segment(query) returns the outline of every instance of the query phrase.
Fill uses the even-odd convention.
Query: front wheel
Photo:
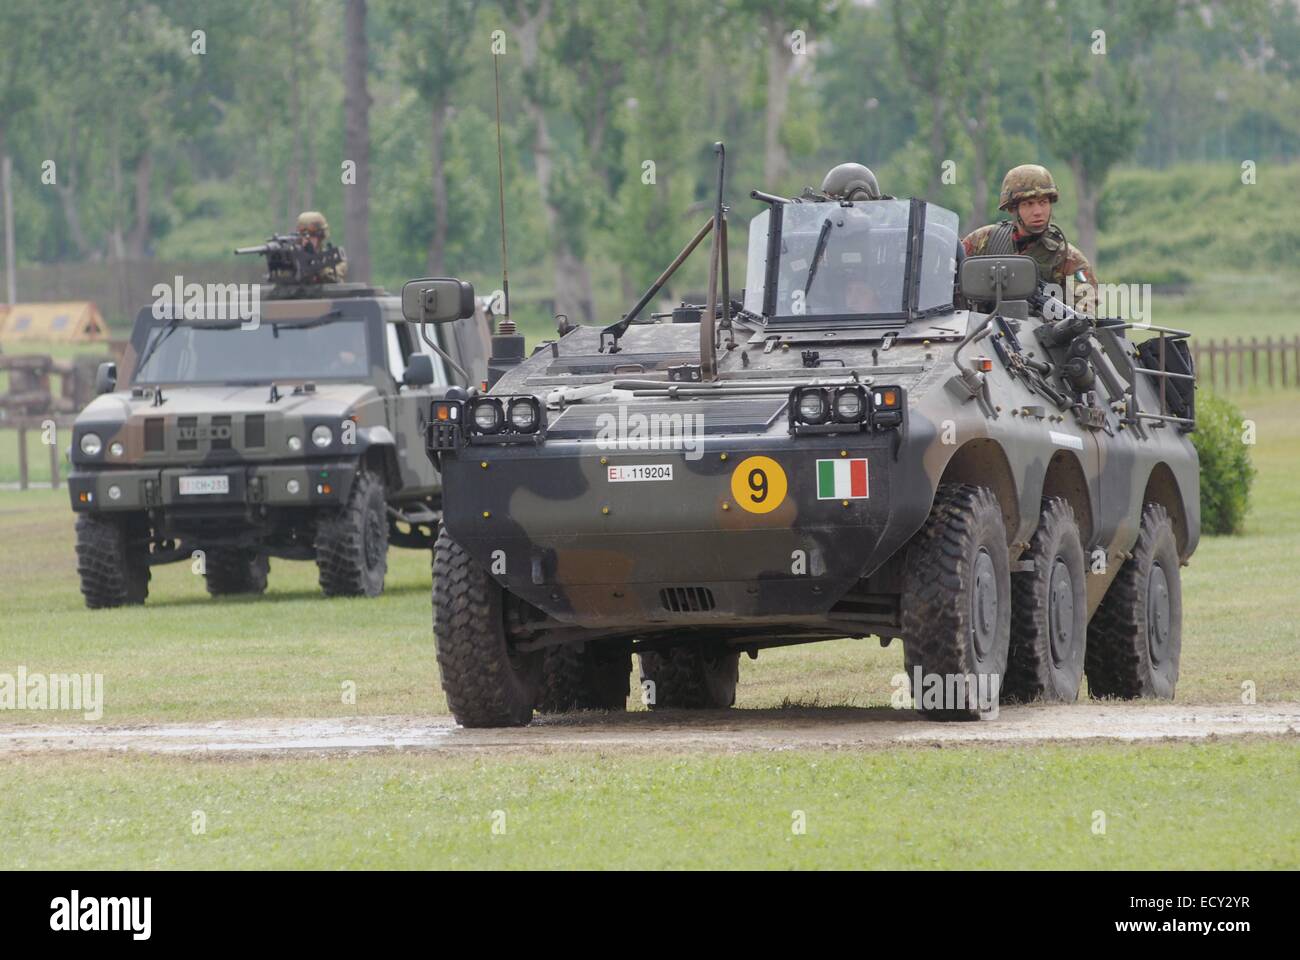
[[[458,723],[466,727],[523,726],[530,722],[540,689],[542,656],[537,652],[525,653],[515,650],[507,639],[504,623],[504,593],[494,579],[443,529],[435,542],[433,564],[433,600],[436,655],[448,704]]]
[[[902,603],[902,627],[906,668],[916,709],[934,720],[972,720],[996,709],[1008,661],[1011,607],[1008,545],[1000,505],[989,488],[970,485],[944,484],[939,487],[929,518],[906,549]]]
[[[88,608],[95,609],[145,603],[150,577],[147,540],[139,528],[140,521],[125,515],[111,516],[83,513],[78,515],[75,524],[77,564],[81,590]]]
[[[383,479],[371,471],[363,469],[357,472],[346,505],[322,515],[318,520],[315,544],[320,586],[326,596],[377,596],[383,592],[389,532]]]

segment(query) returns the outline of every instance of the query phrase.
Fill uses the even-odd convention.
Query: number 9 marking
[[[731,491],[734,502],[744,510],[758,514],[768,513],[778,508],[785,500],[788,488],[787,477],[782,467],[773,459],[761,455],[744,459],[734,470],[731,477]]]

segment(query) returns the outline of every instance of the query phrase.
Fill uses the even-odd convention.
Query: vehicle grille
[[[665,610],[674,613],[690,613],[711,611],[716,607],[712,591],[706,587],[694,587],[674,587],[661,589],[659,593],[661,604]]]
[[[177,439],[177,451],[194,451],[198,448],[197,431],[198,418],[193,416],[177,417],[178,434]],[[189,436],[185,435],[188,430]]]
[[[244,441],[246,446],[252,448],[265,447],[265,414],[253,414],[245,418],[244,425]]]
[[[144,448],[146,452],[161,452],[165,450],[164,418],[158,417],[154,418],[146,418],[144,426]]]
[[[211,449],[216,450],[232,450],[231,425],[231,415],[216,415],[211,418],[211,425],[213,432],[211,440]],[[224,436],[216,436],[217,428],[224,428]]]

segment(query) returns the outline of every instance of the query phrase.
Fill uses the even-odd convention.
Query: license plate
[[[225,494],[230,493],[229,482],[229,477],[224,475],[214,476],[187,476],[179,478],[179,493],[186,496],[191,495],[202,495]]]
[[[606,469],[608,482],[672,481],[673,477],[673,469],[671,464],[650,464],[648,465],[630,465],[610,466]]]

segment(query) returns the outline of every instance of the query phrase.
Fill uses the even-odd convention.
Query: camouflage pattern
[[[1047,197],[1054,203],[1059,200],[1059,193],[1053,177],[1046,167],[1035,164],[1024,164],[1013,168],[1004,176],[999,199],[999,209],[1009,211],[1022,200],[1043,196]]]
[[[1068,242],[1060,228],[1050,223],[1042,233],[1036,235],[1023,232],[1018,224],[1013,229],[1014,252],[1032,257],[1038,265],[1040,279],[1065,290],[1067,278],[1071,278],[1075,308],[1090,315],[1095,314],[1097,280],[1089,260],[1078,248]],[[962,243],[967,256],[983,255],[986,251],[991,237],[1007,220],[978,228],[963,238]]]
[[[322,248],[329,242],[330,230],[328,223],[323,214],[317,211],[304,211],[298,216],[295,227],[300,236],[307,232],[316,239],[318,248]],[[340,248],[343,258],[339,263],[325,268],[316,277],[307,279],[307,283],[339,283],[346,280],[347,272],[346,253]]]
[[[311,557],[311,531],[319,510],[335,510],[347,502],[355,477],[362,468],[381,476],[390,507],[426,518],[423,544],[426,548],[434,526],[427,515],[441,509],[441,480],[422,450],[428,402],[461,378],[448,366],[439,386],[400,387],[397,379],[410,356],[427,352],[401,317],[400,299],[361,285],[339,285],[334,298],[271,300],[261,303],[260,325],[312,325],[323,320],[360,323],[368,361],[364,376],[283,377],[250,383],[245,369],[230,369],[228,382],[134,384],[135,369],[152,333],[161,325],[148,306],[140,311],[120,369],[119,390],[97,397],[76,417],[70,449],[72,471],[67,481],[73,510],[79,513],[137,517],[148,526],[153,541],[176,541],[182,549],[228,545],[254,546],[270,555],[304,559]],[[437,331],[445,350],[478,379],[486,373],[487,323],[481,314]],[[188,477],[222,477],[229,488],[227,493],[181,494],[180,479]],[[88,432],[101,438],[99,453],[89,456],[80,445]],[[331,441],[323,447],[313,442],[311,432],[321,425],[331,429]],[[236,325],[221,328],[220,337],[249,336]],[[392,538],[400,544],[420,531]]]
[[[1121,423],[1123,411],[1101,395],[1090,424],[1071,406],[1054,407],[994,358],[987,375],[987,405],[956,384],[953,357],[960,340],[989,319],[976,312],[962,310],[899,322],[891,329],[847,328],[839,322],[777,329],[750,322],[739,324],[736,347],[718,351],[720,383],[751,387],[751,392],[677,401],[626,394],[552,408],[544,443],[467,446],[442,454],[446,532],[528,612],[512,627],[514,640],[538,646],[575,640],[726,641],[743,650],[816,639],[898,635],[903,549],[926,521],[941,481],[972,483],[992,488],[1001,506],[1013,562],[1025,552],[1038,524],[1044,494],[1067,498],[1079,519],[1082,543],[1093,564],[1087,586],[1090,616],[1137,539],[1144,503],[1157,499],[1175,519],[1178,552],[1184,562],[1196,548],[1200,526],[1197,458],[1187,435],[1173,428]],[[597,328],[578,327],[511,370],[492,388],[491,394],[546,396],[558,388],[624,380],[665,381],[668,368],[698,358],[698,325],[664,324],[630,326],[617,353],[601,352]],[[788,383],[842,382],[852,374],[869,384],[902,386],[907,416],[901,429],[795,436],[788,421]],[[697,460],[681,450],[614,449],[597,437],[599,415],[617,416],[702,414],[706,428]],[[860,500],[819,498],[817,461],[866,458],[869,494]],[[744,506],[745,480],[757,462],[778,503],[761,513]],[[1127,338],[1098,330],[1107,361],[1123,374],[1135,351]],[[611,468],[633,466],[672,467],[671,480],[611,483]],[[710,590],[708,609],[673,609],[672,590]],[[1152,378],[1137,376],[1134,388],[1142,410],[1160,409]],[[1041,357],[1047,354],[1029,335],[1042,319],[1022,320],[1020,338]],[[987,340],[965,348],[964,361],[994,354]],[[820,352],[821,366],[809,369],[800,355],[811,347]],[[763,383],[787,385],[763,393]]]

